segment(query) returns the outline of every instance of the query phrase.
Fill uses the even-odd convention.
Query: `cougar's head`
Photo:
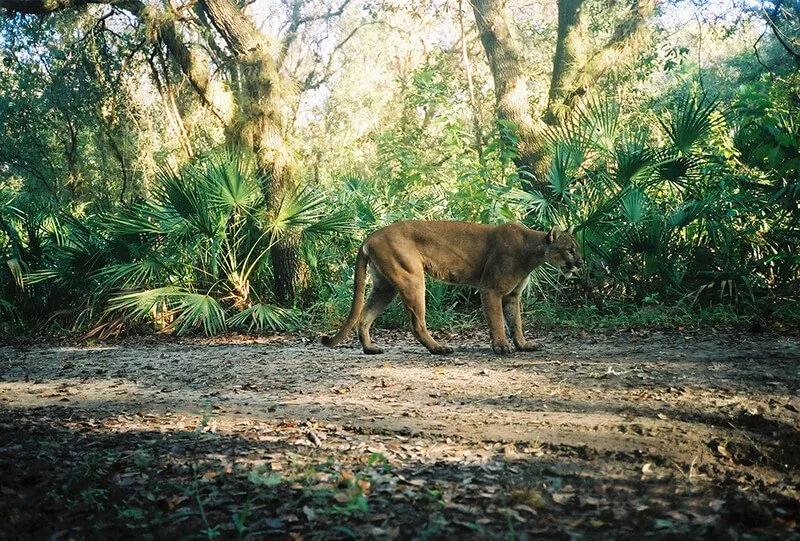
[[[547,257],[548,262],[561,268],[565,276],[569,277],[582,266],[582,261],[577,244],[573,235],[574,226],[572,226],[566,231],[562,232],[554,227],[548,231],[545,240],[550,246]]]

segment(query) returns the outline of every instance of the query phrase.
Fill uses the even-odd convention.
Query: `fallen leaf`
[[[551,495],[554,502],[558,504],[563,505],[571,502],[576,494],[572,493],[564,493],[556,492]]]
[[[315,432],[311,431],[310,431],[306,434],[306,437],[314,446],[318,447],[322,444],[320,439]]]
[[[315,510],[309,506],[305,506],[301,509],[309,522],[315,522],[317,518],[317,514]]]

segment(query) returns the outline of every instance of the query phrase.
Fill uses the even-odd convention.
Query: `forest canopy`
[[[434,0],[430,1],[290,0],[279,1],[0,0],[0,333],[56,327],[104,336],[145,328],[214,334],[230,329],[257,330],[295,328],[301,321],[328,322],[343,317],[351,298],[352,265],[357,246],[369,231],[401,219],[451,219],[495,223],[516,220],[536,229],[574,226],[586,263],[579,277],[564,281],[551,269],[536,270],[527,301],[541,318],[559,317],[559,306],[593,319],[649,308],[670,315],[713,310],[736,317],[784,320],[795,318],[799,288],[800,40],[798,3],[572,0],[545,2]],[[431,286],[428,301],[434,324],[447,320],[449,310],[475,308],[474,293]]]

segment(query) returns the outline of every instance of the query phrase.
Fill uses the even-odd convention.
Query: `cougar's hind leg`
[[[502,305],[503,313],[507,329],[514,340],[515,346],[519,346],[521,340],[524,344],[524,338],[522,338],[522,328],[521,313],[519,301],[519,297],[513,293],[507,295],[502,298]]]
[[[396,288],[387,280],[382,276],[377,273],[373,272],[373,286],[365,305],[357,329],[359,339],[362,345],[363,351],[368,354],[379,354],[383,351],[374,345],[369,334],[370,328],[375,319],[381,315],[397,294]]]
[[[409,274],[406,276],[403,286],[398,283],[398,289],[402,300],[409,314],[411,321],[412,330],[419,341],[433,354],[448,354],[453,352],[452,348],[439,344],[430,334],[427,329],[426,322],[426,314],[424,273],[420,269],[420,273]]]

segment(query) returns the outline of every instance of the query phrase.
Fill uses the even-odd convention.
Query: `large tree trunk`
[[[487,56],[488,63],[494,80],[497,118],[512,122],[518,126],[519,133],[518,154],[515,162],[525,185],[530,188],[541,189],[547,166],[541,135],[543,125],[541,121],[533,117],[529,103],[527,80],[523,67],[519,44],[513,25],[509,24],[509,17],[504,0],[474,0],[472,5],[480,38]]]
[[[579,12],[584,0],[558,0],[558,20],[556,48],[553,61],[553,69],[544,121],[549,124],[555,124],[563,112],[571,109],[577,99],[585,93],[586,89],[578,84],[578,61],[576,50],[580,36],[578,29],[578,22]]]
[[[267,40],[250,18],[246,16],[229,0],[201,0],[200,5],[233,53],[239,78],[239,86],[237,90],[238,116],[225,127],[228,141],[237,147],[251,150],[256,157],[258,172],[267,182],[262,188],[270,209],[277,212],[285,197],[290,196],[295,189],[294,167],[292,153],[286,142],[281,108],[288,86],[282,82],[275,59],[272,55]],[[271,255],[275,280],[275,295],[278,301],[285,304],[290,303],[296,297],[307,281],[307,269],[299,250],[299,237],[295,235],[285,235],[271,248]]]
[[[631,58],[633,49],[639,45],[640,37],[645,33],[646,23],[654,13],[657,0],[636,0],[625,6],[624,11],[617,12],[616,25],[607,41],[592,48],[587,46],[590,41],[590,22],[584,17],[583,0],[558,0],[558,22],[557,41],[547,108],[544,119],[549,124],[555,124],[568,115],[579,104],[582,97],[587,94],[604,73]],[[608,9],[620,9],[609,2]]]

